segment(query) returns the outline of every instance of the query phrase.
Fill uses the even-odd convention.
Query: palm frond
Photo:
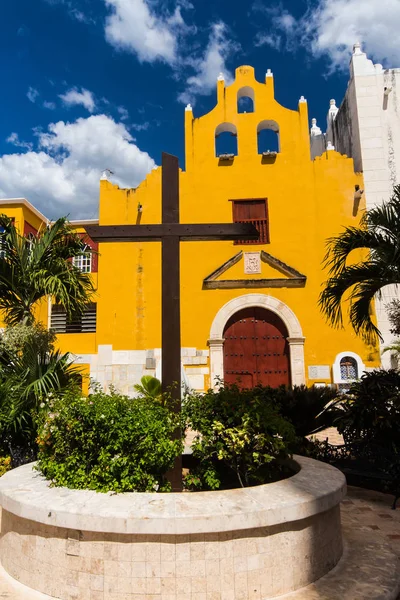
[[[380,333],[372,318],[373,298],[380,293],[383,287],[392,284],[400,284],[400,186],[396,186],[390,201],[365,212],[359,227],[348,227],[339,236],[329,239],[327,243],[327,252],[324,259],[324,268],[328,269],[329,278],[325,283],[319,298],[319,305],[326,318],[335,327],[343,327],[342,303],[345,299],[350,302],[349,313],[350,321],[356,333],[362,335],[367,342],[371,342],[380,337]],[[355,257],[350,257],[353,251],[363,249],[369,252],[369,257],[364,261],[353,264],[348,264]]]

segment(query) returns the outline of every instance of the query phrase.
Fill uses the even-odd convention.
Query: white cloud
[[[150,122],[146,121],[145,122],[133,124],[131,126],[132,129],[138,131],[143,131],[148,130],[150,126]]]
[[[44,101],[43,103],[43,107],[50,110],[55,110],[56,108],[56,104],[54,102],[48,101]]]
[[[281,36],[273,33],[269,34],[265,34],[258,32],[255,39],[255,46],[260,47],[266,45],[271,47],[276,50],[279,50],[281,47],[282,40]]]
[[[179,6],[172,15],[156,14],[148,0],[105,0],[106,5],[112,10],[111,14],[106,18],[105,33],[107,41],[115,47],[136,53],[141,62],[152,62],[158,60],[171,64],[175,64],[177,57],[177,37],[179,29],[185,27]]]
[[[27,94],[26,94],[30,102],[35,103],[38,98],[40,94],[39,94],[38,90],[32,87],[29,87]]]
[[[237,46],[228,36],[227,26],[222,22],[217,22],[212,25],[209,40],[203,56],[187,61],[187,64],[195,70],[195,74],[189,77],[186,82],[187,87],[185,91],[179,95],[179,100],[185,103],[189,102],[193,103],[196,95],[207,95],[215,90],[217,79],[221,72],[224,74],[226,83],[230,83],[232,79],[232,75],[226,68],[226,60],[230,54],[237,50]]]
[[[22,145],[30,150],[25,153],[4,155],[0,157],[0,197],[25,197],[29,200],[51,219],[67,213],[73,218],[94,217],[98,209],[98,191],[101,172],[107,168],[115,173],[115,179],[122,187],[136,187],[155,165],[153,159],[134,144],[132,136],[122,123],[117,123],[106,115],[93,115],[85,119],[81,118],[72,123],[60,122],[50,124],[47,132],[37,132],[38,140],[37,151],[32,151],[31,147],[20,141],[17,134],[11,134],[9,141],[15,145]]]
[[[119,106],[118,105],[117,110],[120,116],[121,120],[128,120],[129,118],[129,113],[127,109],[123,106]]]
[[[68,106],[80,105],[87,109],[89,112],[93,112],[96,107],[94,96],[89,90],[82,88],[79,92],[77,88],[72,88],[64,94],[59,95],[59,96],[65,105]]]
[[[322,0],[317,10],[310,14],[310,21],[306,31],[311,42],[311,49],[314,54],[325,54],[329,56],[333,67],[339,67],[348,62],[349,50],[356,41],[364,41],[368,52],[373,56],[375,60],[386,61],[393,66],[397,66],[395,61],[400,61],[400,47],[398,41],[398,34],[400,27],[400,0]]]
[[[356,41],[364,42],[365,49],[375,61],[381,61],[389,66],[395,67],[400,62],[400,46],[398,42],[398,33],[400,26],[400,0],[319,0],[316,6],[314,3],[298,21],[289,13],[281,7],[277,9],[264,9],[265,13],[271,18],[271,31],[266,31],[264,43],[268,43],[268,35],[272,40],[281,32],[286,38],[286,47],[293,50],[300,46],[304,47],[315,57],[326,56],[329,60],[331,70],[340,69],[347,69],[352,47]],[[264,34],[259,33],[256,39],[261,39]]]
[[[25,142],[20,140],[18,135],[16,132],[12,132],[6,140],[6,142],[18,147],[30,150],[34,147],[32,143]]]

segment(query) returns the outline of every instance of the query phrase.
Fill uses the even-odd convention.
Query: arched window
[[[258,154],[276,153],[280,153],[279,126],[275,121],[269,120],[265,120],[260,122],[257,128],[258,144]]]
[[[220,158],[227,159],[232,159],[233,157],[238,155],[237,134],[237,129],[234,124],[225,122],[217,126],[215,133],[215,155]]]
[[[250,86],[246,86],[238,89],[237,102],[237,109],[238,113],[253,113],[255,109],[255,98],[254,91]]]
[[[83,273],[90,273],[92,270],[92,254],[91,247],[86,244],[82,244],[82,253],[78,255],[73,258],[73,263],[75,267],[79,269]]]
[[[342,381],[346,381],[358,379],[358,367],[357,362],[355,358],[348,356],[346,356],[341,359],[340,364],[340,373]]]

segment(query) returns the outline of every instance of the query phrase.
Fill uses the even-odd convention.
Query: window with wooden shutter
[[[267,204],[267,199],[250,199],[246,200],[232,200],[233,214],[233,222],[238,223],[252,223],[259,232],[259,240],[236,240],[234,244],[265,244],[269,243],[268,211]]]
[[[97,305],[94,303],[89,303],[82,314],[74,316],[71,320],[67,319],[67,315],[64,307],[60,305],[53,305],[51,315],[51,328],[57,333],[83,333],[96,332]]]

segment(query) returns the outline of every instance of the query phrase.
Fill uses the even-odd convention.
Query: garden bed
[[[331,466],[304,457],[295,457],[300,469],[298,473],[283,481],[241,489],[190,494],[154,494],[150,493],[102,494],[92,491],[50,487],[48,482],[29,464],[11,471],[0,479],[0,502],[3,508],[0,560],[10,575],[32,588],[64,600],[93,598],[95,591],[103,591],[105,598],[117,593],[133,599],[138,595],[151,599],[182,595],[190,598],[192,593],[229,592],[231,598],[249,598],[258,591],[265,599],[298,589],[320,578],[336,565],[342,555],[342,541],[339,504],[345,493],[346,486],[344,476]]]

